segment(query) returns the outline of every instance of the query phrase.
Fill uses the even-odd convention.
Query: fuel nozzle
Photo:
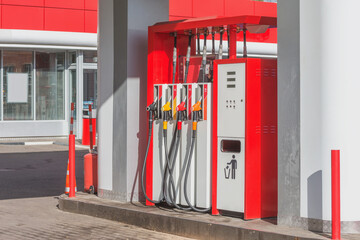
[[[153,103],[146,107],[146,111],[150,112],[149,113],[149,129],[153,128],[152,127],[152,125],[154,118],[155,114],[156,116],[157,110],[157,98],[156,98]],[[150,133],[152,131],[149,131],[149,135]]]
[[[201,98],[199,101],[195,103],[192,107],[193,117],[193,129],[191,129],[195,132],[197,129],[197,124],[201,117],[201,109],[202,111],[201,104]]]
[[[167,124],[168,120],[172,119],[171,118],[171,108],[170,106],[171,104],[169,100],[162,108],[163,114],[164,112],[163,117],[163,130],[167,130]]]
[[[181,102],[176,108],[177,113],[178,111],[178,122],[181,122],[187,120],[186,102],[185,101]]]
[[[150,112],[156,112],[157,110],[157,98],[156,98],[153,103],[146,107],[146,110]]]

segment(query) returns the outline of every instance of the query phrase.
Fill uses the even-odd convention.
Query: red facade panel
[[[98,6],[98,0],[85,0],[85,9],[88,10],[97,10]]]
[[[17,6],[7,5],[2,5],[2,28],[9,29],[15,29],[38,30],[43,30],[44,24],[44,8],[38,7]]]
[[[225,16],[231,16],[250,15],[254,15],[254,3],[253,1],[245,0],[225,0]]]
[[[254,10],[255,15],[259,15],[273,17],[277,17],[277,4],[272,3],[254,2]]]
[[[84,9],[85,5],[85,0],[49,0],[45,0],[45,7],[61,8],[74,9]],[[87,1],[89,0],[86,0]]]
[[[45,8],[45,25],[44,30],[53,31],[57,31],[80,32],[84,32],[85,29],[84,24],[84,19],[85,19],[83,10],[64,9],[50,8]]]
[[[21,5],[32,6],[36,6],[43,7],[44,5],[44,0],[2,0],[0,3],[4,4],[13,5]]]
[[[197,0],[193,1],[193,17],[197,17],[216,16],[225,16],[224,7],[225,0],[210,0],[202,1]]]
[[[169,15],[172,16],[178,16],[183,17],[182,19],[186,18],[190,18],[193,17],[193,0],[184,0],[180,1],[176,0],[170,0],[169,3]]]
[[[92,33],[97,33],[97,11],[85,11],[85,32]]]

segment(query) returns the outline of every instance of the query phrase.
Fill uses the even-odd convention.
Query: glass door
[[[83,72],[83,108],[84,110],[88,110],[88,105],[92,105],[93,110],[97,108],[97,69],[84,69]]]

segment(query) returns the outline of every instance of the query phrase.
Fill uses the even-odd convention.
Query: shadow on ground
[[[4,153],[0,154],[0,200],[7,199],[53,196],[64,194],[68,155],[68,151],[58,151],[56,152],[40,152],[18,153]],[[89,152],[87,151],[76,151],[76,178],[78,191],[83,191],[83,156]]]

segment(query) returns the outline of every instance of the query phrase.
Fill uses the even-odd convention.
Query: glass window
[[[65,83],[64,79],[65,63],[65,53],[54,53],[36,52],[36,120],[65,120]]]
[[[76,64],[76,60],[77,58],[76,52],[69,52],[69,64],[71,65],[72,64]]]
[[[77,115],[77,110],[76,112],[77,106],[76,107],[77,95],[76,93],[77,89],[77,80],[76,82],[77,76],[76,78],[77,74],[76,69],[71,69],[69,70],[70,84],[70,105],[68,106],[71,106],[71,103],[74,103],[75,106],[74,111],[74,126],[73,124],[74,129],[74,133],[76,133],[76,129]]]
[[[83,72],[84,72],[83,87],[83,107],[84,109],[88,109],[88,105],[92,104],[92,108],[96,109],[97,105],[97,70],[95,69],[84,69]]]
[[[33,52],[29,51],[4,51],[3,56],[3,69],[4,73],[3,94],[3,115],[4,120],[33,120],[34,116],[33,115]]]
[[[83,62],[86,63],[97,63],[97,51],[84,51],[83,54]]]

